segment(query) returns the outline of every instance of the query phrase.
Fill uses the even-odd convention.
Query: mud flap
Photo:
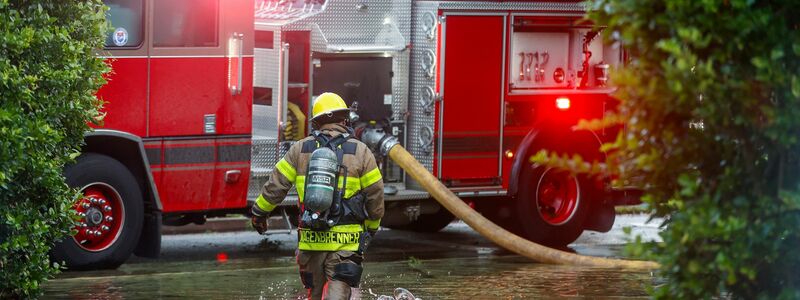
[[[145,215],[144,222],[142,226],[142,230],[139,241],[133,253],[139,257],[156,258],[160,255],[162,215],[161,211],[151,211]]]

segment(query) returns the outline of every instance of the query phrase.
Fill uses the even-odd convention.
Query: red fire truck
[[[586,9],[582,1],[543,1],[278,0],[108,0],[111,27],[104,53],[114,69],[107,84],[97,95],[107,102],[105,124],[87,135],[83,155],[64,171],[69,184],[82,189],[85,196],[75,207],[81,218],[78,234],[57,244],[53,256],[74,268],[116,267],[132,253],[145,257],[159,254],[160,226],[202,223],[207,218],[246,211],[279,158],[310,130],[308,116],[315,96],[327,91],[339,93],[355,109],[354,124],[358,136],[392,135],[449,188],[494,221],[533,241],[560,247],[574,241],[585,230],[608,231],[614,220],[614,206],[632,201],[624,191],[610,189],[604,180],[574,175],[564,171],[530,163],[530,156],[542,149],[569,154],[579,154],[585,159],[603,159],[598,145],[616,135],[616,131],[572,131],[579,119],[598,118],[615,107],[606,83],[609,70],[624,60],[621,49],[602,42],[595,27],[583,20]],[[454,219],[394,163],[382,157],[376,148],[386,186],[386,227],[420,231],[438,231]],[[296,226],[298,196],[291,192],[278,212]]]

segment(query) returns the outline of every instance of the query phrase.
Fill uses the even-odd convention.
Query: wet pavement
[[[382,229],[366,256],[365,271],[360,291],[361,299],[376,299],[380,294],[390,295],[396,287],[405,287],[422,299],[512,299],[535,298],[647,298],[646,288],[654,284],[655,279],[650,272],[559,266],[537,264],[499,248],[474,232],[463,223],[455,222],[439,233],[415,233]],[[303,299],[303,293],[294,261],[295,234],[274,234],[262,237],[252,232],[229,232],[175,235],[163,236],[162,257],[156,260],[133,257],[117,270],[81,272],[65,272],[44,285],[45,299],[128,299],[163,298],[240,299]],[[619,257],[626,239],[620,228],[630,225],[634,233],[646,239],[656,239],[657,223],[645,224],[647,216],[621,216],[610,233],[587,232],[569,247],[578,254]]]

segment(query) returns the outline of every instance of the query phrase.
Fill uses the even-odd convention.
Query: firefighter
[[[353,129],[349,125],[350,110],[342,98],[334,93],[323,93],[314,101],[312,112],[312,134],[292,145],[286,155],[278,162],[251,211],[253,227],[261,234],[267,229],[266,220],[269,214],[284,198],[293,184],[297,189],[301,214],[298,231],[297,261],[301,280],[311,299],[349,299],[352,288],[358,287],[362,271],[363,254],[378,229],[384,210],[383,182],[373,154],[365,144],[352,138]],[[319,180],[321,172],[315,169],[312,177],[307,171],[320,163],[308,165],[311,159],[316,159],[319,148],[330,148],[334,154],[332,158],[340,164],[336,172],[338,185],[330,189],[337,192],[326,211],[315,211],[309,208],[327,207],[310,202],[317,192],[313,191],[311,180],[317,180],[314,186],[326,183],[329,179]],[[318,189],[324,193],[328,189]]]

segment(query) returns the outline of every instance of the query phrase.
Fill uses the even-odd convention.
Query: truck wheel
[[[516,205],[521,234],[530,240],[545,245],[556,247],[563,247],[577,239],[583,231],[583,223],[586,218],[589,208],[587,180],[581,176],[576,176],[566,171],[544,166],[530,165],[523,169],[520,178],[520,190]]]
[[[522,235],[520,227],[518,224],[515,203],[512,199],[496,199],[498,200],[486,201],[475,201],[475,210],[479,212],[490,221],[495,224],[510,232],[518,235]],[[501,204],[491,202],[498,202],[500,201],[504,202]]]
[[[115,268],[126,261],[137,245],[141,232],[143,217],[143,207],[142,194],[135,178],[123,164],[108,156],[92,153],[85,153],[78,158],[75,164],[68,166],[65,170],[66,181],[70,187],[80,188],[83,197],[73,206],[81,219],[76,227],[77,234],[56,243],[52,251],[53,260],[59,262],[64,261],[68,269],[92,269]]]
[[[456,218],[445,208],[441,206],[438,212],[431,214],[422,214],[418,216],[417,220],[411,222],[407,224],[398,226],[391,226],[392,229],[405,230],[417,232],[424,232],[431,233],[440,231],[451,223]]]

